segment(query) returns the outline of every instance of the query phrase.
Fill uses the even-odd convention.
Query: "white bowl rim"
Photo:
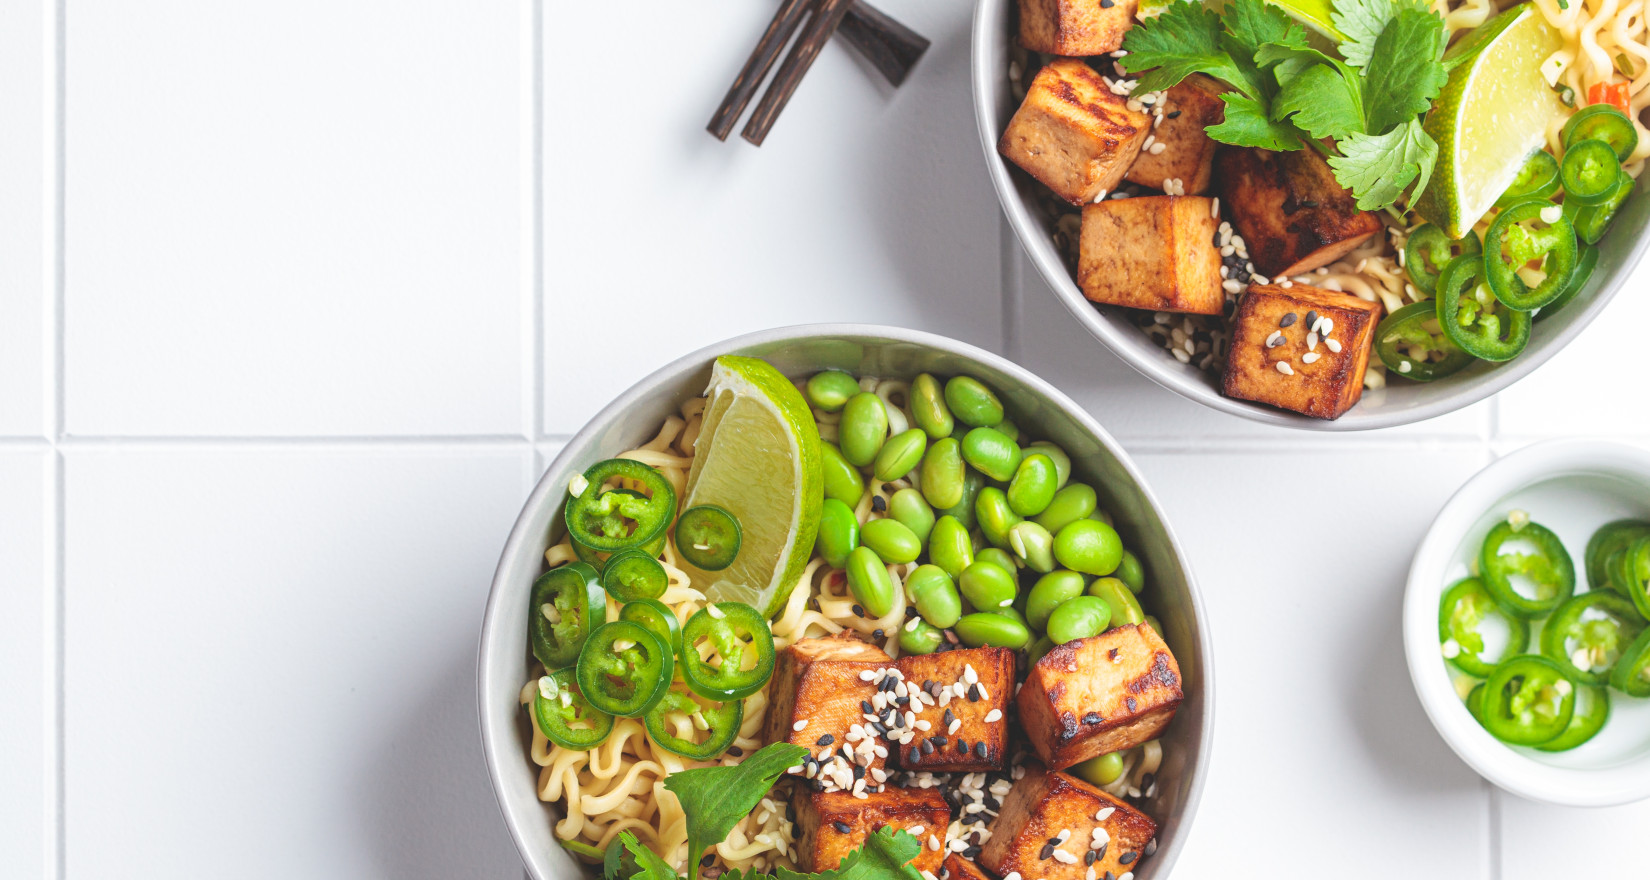
[[[1156,514],[1183,574],[1196,623],[1196,637],[1201,657],[1202,720],[1195,772],[1178,822],[1185,829],[1177,836],[1172,849],[1158,854],[1158,875],[1167,877],[1190,835],[1211,770],[1216,702],[1212,627],[1195,574],[1162,504],[1122,445],[1086,410],[1047,381],[1006,358],[964,342],[928,332],[887,325],[851,323],[818,323],[786,326],[742,334],[706,346],[671,361],[632,385],[596,414],[581,430],[568,440],[540,477],[513,525],[491,583],[477,649],[477,702],[482,750],[492,791],[511,837],[530,877],[533,873],[518,824],[525,820],[505,798],[504,761],[518,762],[525,757],[517,752],[499,755],[491,745],[500,739],[487,702],[501,683],[494,681],[486,656],[499,620],[507,571],[526,543],[535,539],[528,527],[534,510],[549,502],[549,495],[563,488],[551,478],[561,464],[596,439],[603,428],[651,392],[653,387],[692,366],[701,365],[727,351],[815,336],[860,336],[923,346],[989,364],[1058,406],[1111,453]],[[519,690],[520,682],[511,682],[508,691]]]
[[[1124,335],[1139,336],[1133,328],[1121,328],[1106,319],[1080,292],[1063,264],[1032,248],[1026,238],[1042,230],[1021,199],[1006,164],[997,153],[996,109],[988,105],[992,79],[1004,75],[985,66],[986,49],[998,37],[993,13],[1012,0],[977,0],[972,26],[970,71],[976,123],[989,174],[1002,209],[1024,253],[1069,312],[1110,351],[1153,382],[1205,406],[1265,424],[1313,431],[1342,432],[1380,429],[1424,421],[1475,404],[1511,386],[1568,346],[1596,317],[1626,283],[1650,246],[1650,224],[1639,231],[1626,261],[1610,276],[1573,320],[1558,328],[1551,342],[1495,367],[1473,384],[1425,405],[1374,411],[1333,420],[1317,419],[1251,402],[1230,398],[1184,372],[1171,369],[1158,348],[1146,349]]]
[[[1492,784],[1524,797],[1560,805],[1586,807],[1614,806],[1650,798],[1650,754],[1631,764],[1603,770],[1569,769],[1533,761],[1492,738],[1467,712],[1453,686],[1439,652],[1437,611],[1446,568],[1453,558],[1467,529],[1508,495],[1568,474],[1628,472],[1650,483],[1650,451],[1632,444],[1609,440],[1564,438],[1540,441],[1499,458],[1470,478],[1440,509],[1415,553],[1406,583],[1403,612],[1404,651],[1411,680],[1425,712],[1443,740],[1464,761]]]

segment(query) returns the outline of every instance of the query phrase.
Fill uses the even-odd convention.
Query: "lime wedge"
[[[1450,59],[1460,58],[1423,126],[1426,132],[1440,145],[1432,184],[1414,206],[1416,211],[1445,230],[1453,238],[1460,238],[1483,217],[1512,182],[1530,155],[1543,147],[1549,123],[1567,111],[1541,73],[1541,63],[1562,46],[1561,37],[1529,2],[1507,10],[1477,29],[1450,51]]]
[[[729,567],[710,573],[681,562],[692,583],[713,601],[744,601],[770,617],[777,612],[798,581],[811,554],[818,527],[823,496],[818,431],[810,410],[793,383],[767,362],[753,358],[726,356],[717,359],[707,391],[709,397],[681,510],[708,503],[720,506],[737,516],[743,533],[740,551]]]
[[[1339,43],[1344,37],[1333,25],[1331,15],[1331,3],[1327,0],[1267,0],[1273,5],[1277,6],[1308,29]]]

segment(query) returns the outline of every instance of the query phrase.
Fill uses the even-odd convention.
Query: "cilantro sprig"
[[[1336,0],[1331,19],[1344,36],[1335,58],[1310,46],[1305,28],[1265,0],[1233,0],[1219,13],[1193,0],[1177,0],[1160,15],[1137,25],[1124,38],[1126,68],[1141,75],[1136,91],[1161,91],[1194,73],[1203,73],[1228,84],[1224,121],[1205,130],[1215,141],[1282,152],[1310,147],[1324,153],[1339,182],[1352,191],[1361,210],[1388,209],[1408,192],[1412,202],[1430,182],[1438,148],[1420,122],[1447,80],[1448,67],[1442,60],[1447,38],[1442,19],[1422,0]]]

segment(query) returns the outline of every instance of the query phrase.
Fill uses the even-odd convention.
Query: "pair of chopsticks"
[[[781,0],[781,5],[706,129],[720,140],[726,140],[761,83],[806,17],[807,21],[741,133],[751,144],[760,146],[812,63],[833,34],[838,32],[893,85],[898,87],[929,45],[930,41],[861,0]]]

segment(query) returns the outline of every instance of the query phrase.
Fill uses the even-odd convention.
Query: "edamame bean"
[[[847,561],[846,570],[850,593],[870,617],[877,618],[885,616],[892,610],[894,598],[892,580],[881,558],[869,547],[862,545],[850,553]]]
[[[849,554],[859,545],[859,525],[851,508],[836,498],[826,498],[822,506],[819,530],[816,539],[815,550],[832,568],[844,568]]]
[[[943,632],[920,618],[913,618],[901,627],[898,641],[901,653],[916,655],[933,653],[944,640]]]
[[[997,430],[987,427],[971,429],[961,442],[961,453],[964,461],[992,479],[1006,482],[1012,478],[1021,461],[1021,450],[1012,440]]]
[[[1013,526],[1009,532],[1009,544],[1014,556],[1027,568],[1040,573],[1048,573],[1056,567],[1052,551],[1053,537],[1046,529],[1032,521],[1024,521]]]
[[[1098,520],[1084,519],[1066,525],[1055,535],[1053,553],[1060,564],[1073,570],[1097,576],[1109,575],[1118,568],[1123,550],[1120,537],[1112,527]]]
[[[886,406],[880,397],[870,392],[862,392],[850,398],[844,406],[838,428],[839,447],[845,459],[856,467],[863,467],[872,464],[887,438],[889,425]]]
[[[1011,618],[1021,626],[1026,627],[1029,634],[1029,627],[1023,614],[1019,609],[1012,606],[999,608],[993,613]]]
[[[945,515],[937,520],[930,534],[928,551],[931,562],[953,579],[960,577],[961,573],[975,562],[972,543],[967,530],[955,516]]]
[[[1150,626],[1153,630],[1161,636],[1165,632],[1157,618],[1151,615],[1147,615],[1143,621],[1144,625]]]
[[[824,493],[827,498],[835,498],[851,508],[857,507],[865,491],[865,483],[862,475],[844,456],[838,447],[831,443],[822,441],[820,445],[821,449],[821,470],[823,481]]]
[[[998,424],[1004,418],[1004,409],[996,395],[986,386],[976,379],[966,376],[957,376],[947,381],[944,391],[945,402],[957,420],[974,427],[986,427]]]
[[[1035,450],[1049,456],[1056,465],[1057,475],[1057,488],[1064,488],[1069,480],[1071,472],[1071,463],[1069,455],[1061,448],[1049,441],[1041,440],[1024,447],[1027,453]]]
[[[1124,582],[1132,592],[1138,594],[1144,589],[1145,580],[1143,568],[1138,558],[1131,552],[1125,549],[1120,563],[1114,575]]]
[[[1116,527],[1112,515],[1104,509],[1097,508],[1095,512],[1091,514],[1088,518],[1102,522],[1109,526]]]
[[[921,464],[920,475],[921,491],[930,504],[939,509],[954,507],[962,500],[965,486],[965,465],[961,458],[959,442],[948,437],[939,440],[928,447]]]
[[[1030,641],[1030,632],[1023,623],[1005,615],[981,612],[963,616],[954,627],[961,642],[971,647],[987,645],[1015,650],[1023,649]]]
[[[943,388],[932,374],[924,373],[919,375],[911,382],[910,395],[910,406],[915,423],[933,440],[939,440],[950,436],[955,426],[955,421],[945,402]]]
[[[1112,625],[1141,624],[1145,619],[1144,612],[1133,594],[1120,579],[1113,577],[1103,577],[1095,580],[1086,590],[1087,594],[1105,600],[1112,611]]]
[[[847,400],[861,391],[859,383],[851,374],[838,370],[827,370],[816,374],[807,382],[807,395],[810,402],[814,407],[826,412],[836,412],[842,409]]]
[[[932,509],[919,491],[912,488],[905,488],[893,493],[888,502],[888,516],[909,528],[916,536],[920,544],[926,544],[936,519]]]
[[[1008,437],[1011,441],[1018,442],[1021,436],[1021,432],[1017,425],[1011,420],[1005,417],[997,424],[991,427]]]
[[[1030,664],[1034,665],[1054,647],[1054,643],[1045,636],[1038,638],[1028,651]]]
[[[1013,556],[1003,549],[994,547],[986,547],[975,552],[975,561],[984,561],[992,563],[1011,573],[1017,572],[1018,566]]]
[[[1055,535],[1067,525],[1078,520],[1088,518],[1097,508],[1097,494],[1091,486],[1081,483],[1071,483],[1058,490],[1047,507],[1035,517],[1036,522]]]
[[[1098,786],[1110,785],[1122,777],[1124,770],[1123,752],[1117,751],[1104,754],[1082,762],[1072,767],[1070,772],[1091,783]]]
[[[921,553],[922,544],[913,531],[896,519],[887,518],[869,521],[860,527],[860,545],[870,548],[887,564],[902,564],[915,561]]]
[[[975,509],[978,493],[984,486],[984,476],[972,469],[964,467],[963,491],[962,497],[957,504],[949,508],[937,509],[941,515],[950,515],[956,517],[966,530],[972,530],[976,523]]]
[[[1011,609],[1017,593],[1017,583],[1012,569],[1007,570],[992,561],[977,560],[962,573],[957,584],[962,593],[977,611],[998,612]]]
[[[1022,519],[1010,509],[1004,492],[994,487],[985,487],[978,493],[975,506],[976,520],[981,531],[992,545],[1002,548],[1008,548],[1008,531]]]
[[[1052,611],[1047,622],[1047,636],[1057,645],[1097,635],[1107,630],[1112,614],[1110,606],[1101,598],[1085,595],[1067,600]]]
[[[953,580],[947,572],[935,564],[925,564],[914,570],[904,581],[907,594],[923,620],[939,628],[945,628],[954,625],[961,616],[961,599]]]
[[[1041,631],[1046,628],[1048,617],[1056,607],[1068,600],[1084,594],[1084,580],[1082,575],[1076,572],[1062,569],[1045,574],[1031,588],[1025,613],[1028,623],[1033,629]]]
[[[903,478],[913,470],[920,462],[926,449],[927,441],[926,435],[919,429],[913,427],[889,439],[878,452],[873,463],[873,475],[880,481],[887,482]]]
[[[1057,492],[1057,470],[1052,458],[1040,452],[1025,455],[1015,471],[1006,493],[1011,510],[1023,517],[1033,517],[1043,512],[1051,503]]]

